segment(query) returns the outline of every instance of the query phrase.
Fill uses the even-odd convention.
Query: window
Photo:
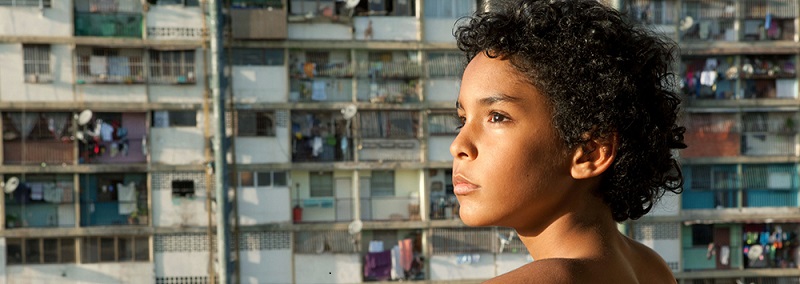
[[[458,118],[455,113],[433,113],[428,116],[429,124],[429,131],[431,135],[456,135],[458,132],[458,127],[460,123]]]
[[[152,50],[150,53],[150,74],[149,78],[151,82],[158,83],[189,84],[195,83],[195,50],[163,51]]]
[[[700,224],[696,224],[691,226],[692,238],[692,246],[707,246],[708,244],[713,242],[713,225]]]
[[[195,127],[197,124],[197,115],[196,111],[193,110],[189,111],[153,111],[153,127],[159,128],[170,127]]]
[[[69,238],[36,238],[24,239],[10,238],[6,240],[7,260],[7,264],[37,264],[60,263],[75,263],[75,239]]]
[[[149,240],[147,236],[106,236],[102,237],[83,237],[82,261],[84,263],[113,262],[146,261],[150,261],[149,246]]]
[[[394,196],[394,171],[372,171],[370,182],[371,196]]]
[[[263,187],[267,187],[271,186],[275,187],[282,186],[287,186],[287,171],[269,171],[265,172],[257,172],[257,185]]]
[[[233,48],[231,52],[232,65],[237,66],[245,66],[249,65],[264,66],[282,66],[284,63],[284,54],[283,50],[279,49],[244,48]]]
[[[237,120],[236,122],[237,136],[249,137],[256,136],[266,136],[271,137],[275,136],[274,112],[243,111],[237,111]]]
[[[368,0],[369,15],[378,15],[401,16],[415,16],[415,0]],[[362,12],[361,14],[366,14]]]
[[[52,79],[50,64],[50,45],[35,45],[25,44],[23,46],[24,60],[24,68],[25,82],[30,83],[50,82]]]
[[[152,5],[176,5],[195,6],[199,6],[199,0],[147,0],[148,3]]]
[[[51,0],[0,0],[0,6],[10,6],[23,7],[21,6],[29,7],[33,7],[50,8],[51,6]]]
[[[172,192],[173,196],[188,197],[194,196],[195,192],[195,186],[193,180],[173,180],[171,184],[172,188]]]
[[[477,9],[476,4],[476,0],[451,0],[449,1],[425,1],[425,17],[432,18],[457,18],[470,15]]]
[[[417,114],[414,112],[392,111],[365,111],[360,114],[360,127],[363,138],[415,138],[417,134],[418,124]]]
[[[332,197],[334,192],[333,183],[333,172],[311,172],[310,175],[310,197]]]

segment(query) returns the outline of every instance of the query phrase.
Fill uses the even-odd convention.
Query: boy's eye
[[[458,121],[458,124],[455,129],[455,130],[459,130],[464,127],[466,119],[464,116],[459,116],[457,117]]]
[[[491,114],[490,122],[495,123],[502,122],[507,120],[507,117],[501,114],[495,112]]]

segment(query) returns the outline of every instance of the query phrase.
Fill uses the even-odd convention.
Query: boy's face
[[[460,216],[465,223],[472,226],[504,226],[522,230],[539,230],[545,227],[564,210],[571,196],[569,190],[573,180],[570,174],[571,156],[559,138],[552,122],[552,112],[544,96],[522,77],[521,73],[514,69],[508,60],[490,58],[481,53],[470,62],[463,75],[458,101],[458,114],[464,124],[449,150],[454,157],[453,168],[453,183],[460,206]]]

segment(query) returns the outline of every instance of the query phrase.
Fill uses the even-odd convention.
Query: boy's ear
[[[578,147],[573,154],[571,169],[571,174],[574,179],[586,179],[599,176],[609,168],[615,159],[618,146],[618,141],[616,133],[607,137],[594,139],[587,142],[582,146]]]

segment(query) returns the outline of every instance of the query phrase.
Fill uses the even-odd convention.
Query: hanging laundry
[[[391,276],[392,259],[391,255],[391,251],[384,251],[382,252],[369,253],[365,256],[364,275],[365,277],[371,280],[380,280],[378,281],[388,280]]]
[[[410,270],[412,265],[413,259],[413,240],[409,238],[410,239],[404,239],[399,241],[400,253],[401,263],[403,270],[408,271]]]
[[[30,183],[29,185],[31,190],[30,199],[33,200],[37,201],[39,200],[43,200],[44,196],[44,191],[43,184],[41,183]]]
[[[103,75],[107,74],[107,57],[103,56],[91,56],[89,61],[90,73],[92,75]]]
[[[118,56],[112,56],[108,58],[108,69],[109,75],[113,76],[117,76],[124,77],[130,76],[130,68],[129,61],[128,57]]]
[[[383,241],[375,240],[371,241],[370,240],[369,245],[368,252],[373,253],[380,252],[384,251],[384,245]]]
[[[129,184],[125,185],[118,183],[117,186],[118,190],[119,212],[117,212],[121,215],[127,215],[132,213],[136,211],[137,207],[136,201],[136,197],[135,182],[130,182]]]
[[[103,122],[102,122],[100,126],[100,131],[99,131],[102,141],[107,142],[113,141],[113,137],[114,129],[110,124]]]
[[[44,201],[51,203],[60,203],[62,198],[61,194],[61,190],[57,188],[55,183],[46,183],[43,185],[44,195]]]
[[[700,81],[701,85],[708,86],[713,86],[717,79],[718,75],[716,71],[702,71],[701,74]]]
[[[321,137],[317,136],[312,139],[312,154],[314,157],[318,157],[323,151],[323,142]]]
[[[327,83],[324,81],[314,81],[312,87],[312,100],[317,101],[323,101],[327,100],[327,95],[326,91]]]
[[[391,251],[391,256],[392,262],[390,274],[392,279],[396,280],[405,278],[405,273],[403,268],[401,264],[402,260],[401,259],[401,254],[400,247],[396,244]]]
[[[720,249],[720,264],[723,265],[727,265],[729,264],[730,252],[730,247],[726,245],[727,246],[722,246]]]
[[[57,188],[61,191],[62,200],[60,201],[63,203],[68,203],[73,202],[73,187],[72,182],[68,182],[64,181],[65,182],[57,182],[56,184]]]

